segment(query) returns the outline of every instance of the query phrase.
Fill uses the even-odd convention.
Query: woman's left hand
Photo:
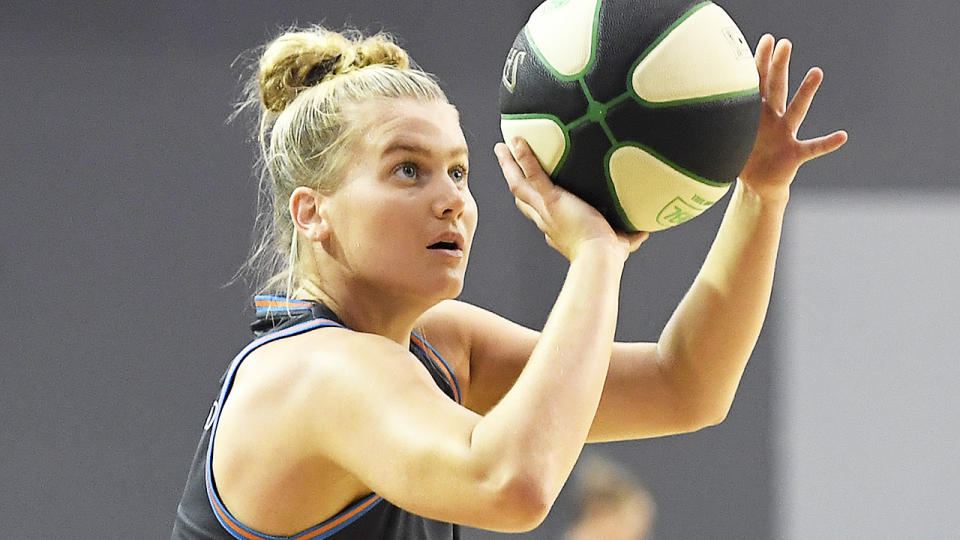
[[[752,152],[740,175],[741,183],[761,197],[770,200],[786,200],[789,196],[789,188],[800,166],[807,161],[835,151],[847,141],[847,134],[843,131],[837,131],[828,135],[802,141],[797,139],[797,134],[823,78],[823,71],[815,67],[809,70],[792,100],[787,105],[789,63],[792,45],[787,39],[781,39],[775,46],[773,35],[767,34],[759,40],[755,57],[760,79],[759,85],[762,102],[761,120],[757,138]]]

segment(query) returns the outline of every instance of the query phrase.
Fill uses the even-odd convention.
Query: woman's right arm
[[[313,360],[302,393],[313,431],[311,444],[373,491],[405,509],[430,518],[505,532],[531,530],[544,519],[573,467],[584,444],[598,404],[613,340],[622,257],[595,249],[572,261],[567,279],[531,358],[511,390],[483,417],[455,403],[441,392],[417,360],[395,343],[379,336],[331,331],[323,332],[323,353]]]
[[[378,336],[329,331],[310,381],[315,445],[322,454],[339,464],[375,492],[407,510],[434,519],[501,531],[531,530],[544,519],[575,464],[586,439],[598,405],[614,340],[621,274],[626,257],[647,237],[642,234],[627,236],[615,234],[598,213],[577,198],[551,184],[524,143],[513,159],[502,145],[496,151],[520,209],[537,223],[551,244],[569,259],[570,265],[564,285],[527,364],[514,385],[484,417],[450,402],[411,355],[394,343]]]

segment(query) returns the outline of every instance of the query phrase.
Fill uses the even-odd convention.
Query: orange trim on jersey
[[[221,508],[221,504],[212,504],[214,509],[224,522],[228,524],[234,532],[250,540],[263,540],[263,536],[254,534],[247,531],[227,513]],[[219,497],[216,498],[217,502],[219,503]],[[210,485],[206,488],[210,491]]]
[[[364,511],[383,498],[379,496],[373,496],[371,499],[331,522],[314,531],[311,532],[303,536],[297,536],[295,540],[308,540],[316,537],[338,526],[360,513]]]
[[[309,540],[327,532],[349,520],[358,514],[363,512],[379,501],[383,498],[375,494],[367,501],[361,504],[352,510],[338,517],[325,525],[302,536],[296,535],[287,538],[299,540]],[[265,537],[273,535],[260,535],[247,531],[244,527],[221,508],[220,504],[214,504],[214,509],[226,523],[230,525],[234,532],[250,540],[263,540]]]
[[[426,353],[442,371],[449,382],[454,392],[457,404],[462,402],[462,397],[458,389],[458,386],[453,375],[443,360],[439,358],[437,354],[435,354],[431,347],[414,334],[411,334],[411,339],[417,347],[418,347]]]
[[[255,307],[288,307],[292,308],[296,307],[298,308],[311,307],[311,303],[307,302],[289,301],[267,300],[255,300]]]

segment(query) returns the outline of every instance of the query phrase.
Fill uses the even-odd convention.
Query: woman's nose
[[[453,179],[447,178],[438,182],[438,193],[434,201],[434,209],[436,217],[455,217],[460,215],[463,211],[466,205],[466,199],[468,195],[465,187],[456,183]]]

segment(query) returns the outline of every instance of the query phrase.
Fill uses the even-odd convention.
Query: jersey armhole
[[[433,346],[414,331],[411,335],[411,341],[419,348],[424,351],[431,360],[443,374],[450,384],[454,391],[454,396],[455,400],[458,404],[462,404],[462,394],[459,382],[454,372],[446,361]]]

